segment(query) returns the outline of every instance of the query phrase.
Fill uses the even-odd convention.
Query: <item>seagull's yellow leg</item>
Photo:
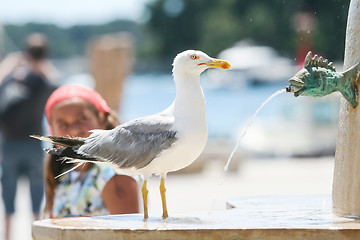
[[[143,207],[144,205],[144,219],[147,219],[148,218],[148,214],[147,201],[148,191],[146,187],[147,183],[147,179],[146,181],[145,179],[142,187]]]
[[[161,178],[160,189],[161,196],[162,200],[163,214],[163,219],[166,219],[168,216],[167,208],[166,203],[166,199],[165,192],[166,194],[165,182],[165,178]]]

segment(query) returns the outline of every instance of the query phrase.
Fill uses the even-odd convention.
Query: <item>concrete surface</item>
[[[219,240],[236,239],[259,240],[265,239],[276,240],[290,239],[295,240],[313,240],[322,239],[333,240],[337,239],[358,240],[360,236],[360,220],[337,217],[332,214],[331,195],[298,195],[294,196],[281,196],[265,197],[243,198],[231,201],[227,204],[233,208],[227,210],[208,212],[188,212],[175,215],[164,220],[159,217],[151,217],[144,222],[142,214],[122,215],[115,215],[95,217],[62,218],[37,221],[33,224],[33,235],[35,240],[84,239],[88,240],[103,239],[132,239],[136,240],[145,239],[198,239]]]

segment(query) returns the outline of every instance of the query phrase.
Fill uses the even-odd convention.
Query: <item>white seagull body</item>
[[[148,218],[147,203],[147,191],[146,186],[148,178],[154,174],[161,176],[160,188],[163,207],[163,218],[168,217],[165,195],[165,179],[168,172],[176,171],[190,165],[201,153],[206,145],[208,134],[206,121],[205,100],[200,83],[200,74],[209,67],[216,67],[226,69],[230,68],[230,64],[225,61],[211,58],[203,52],[192,50],[188,50],[177,55],[173,64],[173,75],[176,87],[176,97],[172,104],[166,109],[159,113],[127,122],[111,130],[92,130],[92,134],[86,139],[59,137],[50,137],[32,136],[42,140],[65,146],[60,149],[49,149],[48,152],[62,157],[73,158],[77,161],[88,161],[96,163],[105,163],[132,175],[143,175],[145,180],[142,191],[144,206],[144,219]]]

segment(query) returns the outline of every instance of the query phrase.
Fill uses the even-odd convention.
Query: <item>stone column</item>
[[[95,80],[96,89],[104,98],[112,109],[119,112],[119,104],[121,99],[123,84],[126,77],[130,74],[134,60],[133,51],[133,39],[131,35],[127,33],[118,33],[116,34],[111,34],[102,36],[97,38],[91,42],[89,47],[90,69],[91,73]]]
[[[355,217],[360,217],[360,108],[353,109],[347,101],[342,96],[340,107],[337,143],[336,148],[334,174],[333,187],[333,191],[332,195],[333,199],[333,213],[344,216]],[[351,0],[349,10],[346,34],[346,41],[344,63],[344,69],[347,69],[360,61],[360,0]],[[357,86],[360,91],[360,80]]]

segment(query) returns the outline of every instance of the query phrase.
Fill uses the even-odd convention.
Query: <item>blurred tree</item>
[[[148,24],[151,33],[156,36],[157,45],[160,46],[159,50],[159,54],[163,56],[168,56],[173,55],[183,50],[193,48],[196,46],[199,40],[199,36],[198,32],[201,26],[201,16],[204,9],[201,5],[201,1],[197,0],[191,1],[191,6],[188,5],[189,3],[182,0],[161,0],[153,2],[149,6],[151,13],[151,18]],[[171,11],[172,7],[178,7],[179,4],[183,4],[183,9],[175,14]],[[201,12],[199,10],[201,6]]]
[[[5,30],[10,38],[14,41],[17,46],[22,46],[22,42],[26,35],[32,32],[41,32],[47,35],[52,48],[52,58],[63,58],[75,55],[85,55],[88,41],[93,37],[98,35],[116,32],[127,31],[133,34],[136,40],[135,47],[137,56],[143,59],[165,59],[171,61],[174,55],[186,49],[199,49],[205,51],[211,55],[216,56],[222,49],[230,47],[235,43],[246,38],[251,38],[258,44],[271,46],[284,55],[295,57],[296,47],[305,40],[297,35],[294,21],[296,14],[302,11],[308,11],[316,17],[316,23],[314,29],[308,31],[311,38],[313,50],[332,60],[343,59],[346,24],[349,1],[337,0],[322,1],[318,0],[240,0],[153,0],[148,3],[147,8],[150,18],[145,24],[122,20],[118,20],[102,25],[80,25],[67,28],[63,28],[53,25],[32,23],[24,25],[6,25]]]
[[[191,48],[201,49],[213,55],[239,41],[245,38],[250,38],[259,44],[263,44],[271,46],[282,53],[294,57],[296,46],[301,39],[296,39],[295,30],[293,26],[293,19],[296,13],[303,10],[306,5],[317,19],[318,24],[313,34],[313,41],[314,51],[318,51],[332,59],[342,59],[343,53],[347,14],[349,2],[340,0],[321,1],[317,0],[302,0],[298,1],[282,0],[266,0],[246,1],[226,0],[222,1],[210,0],[155,0],[148,5],[151,16],[147,24],[151,31],[156,37],[160,55],[173,55],[184,49]],[[170,5],[178,6],[181,1],[181,10],[175,16],[167,13]]]
[[[139,24],[131,21],[117,20],[106,24],[100,25],[79,25],[68,28],[62,28],[58,26],[50,24],[43,24],[31,23],[23,25],[5,25],[4,28],[7,33],[17,46],[23,46],[23,41],[28,34],[34,32],[39,32],[44,33],[48,37],[51,48],[52,57],[57,58],[61,58],[70,57],[76,55],[85,55],[88,41],[93,37],[104,34],[125,31],[130,32],[139,39],[142,35]]]

